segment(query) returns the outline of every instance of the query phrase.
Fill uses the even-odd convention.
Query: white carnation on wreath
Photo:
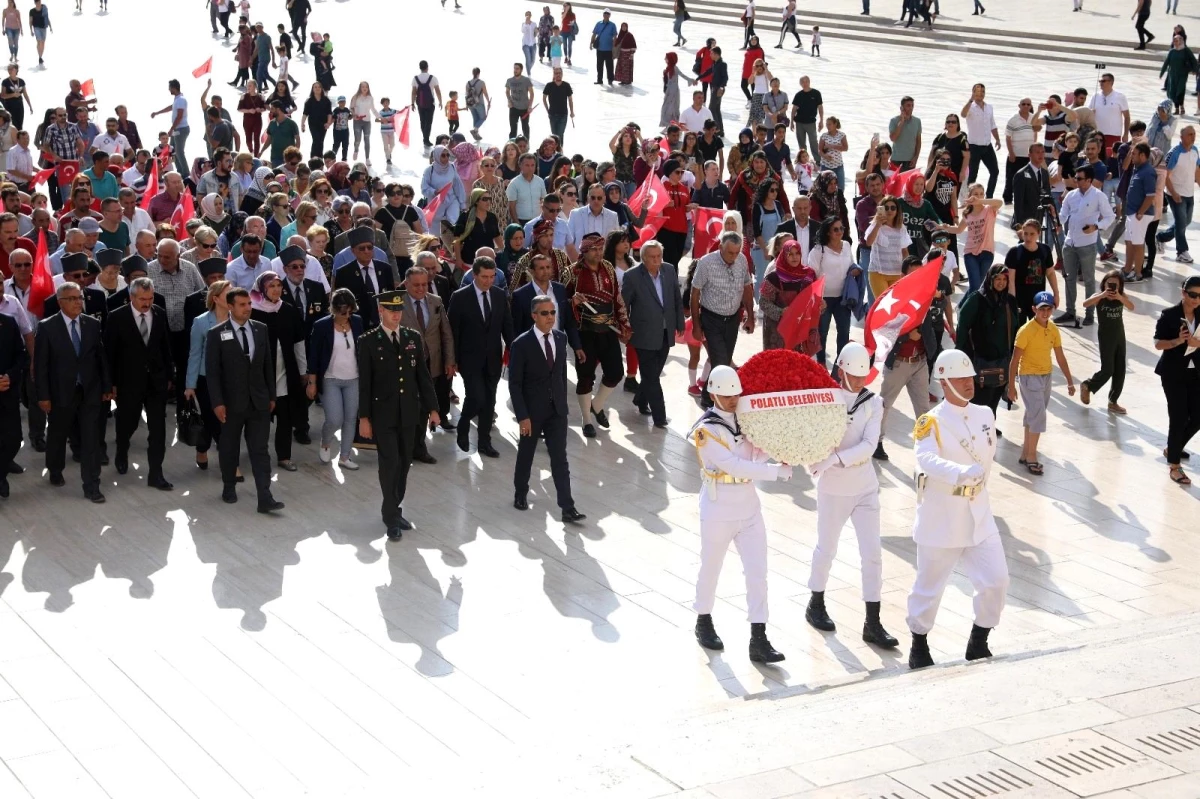
[[[833,401],[821,401],[792,406],[753,409],[757,399],[774,395],[757,395],[743,396],[738,413],[738,421],[743,433],[755,445],[777,461],[793,465],[808,465],[822,460],[841,442],[847,423],[846,404],[841,400],[840,391],[828,392]]]

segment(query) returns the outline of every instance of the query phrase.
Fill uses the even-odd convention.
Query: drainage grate
[[[1200,726],[1180,728],[1136,739],[1139,743],[1164,755],[1171,755],[1200,750]]]
[[[1079,796],[1084,796],[1113,791],[1178,775],[1180,771],[1133,748],[1124,741],[1090,730],[1082,730],[994,750],[995,754]],[[1142,737],[1161,736],[1163,726],[1137,728],[1132,734]],[[1177,719],[1167,729],[1185,726]]]
[[[1100,746],[1062,754],[1052,757],[1036,760],[1036,763],[1064,778],[1076,777],[1126,765],[1134,764],[1138,761],[1107,746]]]
[[[944,781],[931,783],[929,787],[941,793],[941,795],[955,799],[973,799],[1030,788],[1032,783],[1006,769],[998,769],[985,772],[980,772]]]

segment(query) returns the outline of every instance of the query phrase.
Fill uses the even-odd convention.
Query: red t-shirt
[[[670,201],[662,213],[665,218],[662,228],[672,232],[686,234],[688,230],[687,213],[687,207],[691,199],[691,191],[681,182],[677,184],[667,181],[665,186]]]

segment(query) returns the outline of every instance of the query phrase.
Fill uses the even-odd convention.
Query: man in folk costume
[[[703,487],[700,496],[701,559],[694,609],[698,615],[695,631],[697,640],[705,649],[724,650],[723,642],[716,633],[711,614],[715,604],[718,579],[730,542],[734,543],[743,562],[751,635],[748,655],[753,662],[772,663],[784,660],[784,655],[773,648],[766,636],[767,606],[767,546],[765,524],[753,480],[790,480],[793,468],[785,464],[768,463],[766,454],[742,436],[735,412],[742,389],[738,374],[731,366],[717,366],[710,373],[709,390],[715,406],[704,413],[689,434],[695,444],[702,471]]]
[[[805,618],[815,628],[829,633],[836,630],[835,624],[826,611],[824,594],[842,530],[848,520],[852,521],[859,546],[866,617],[862,635],[863,641],[885,648],[895,648],[899,643],[880,623],[882,581],[879,484],[870,458],[880,439],[883,410],[882,398],[864,388],[872,366],[870,355],[862,344],[850,342],[841,351],[836,361],[849,419],[841,443],[824,459],[809,467],[817,485],[817,545],[814,552],[808,586],[812,592]]]
[[[909,660],[910,669],[933,665],[926,637],[934,624],[941,598],[955,566],[961,561],[974,590],[974,622],[965,656],[968,661],[992,656],[987,643],[989,631],[998,624],[1004,605],[1009,578],[1005,555],[990,504],[987,483],[997,444],[994,415],[988,407],[969,403],[975,389],[976,374],[970,358],[960,350],[947,350],[938,355],[933,376],[940,382],[946,398],[917,420],[914,432],[917,469],[917,507],[912,535],[917,546],[917,574],[908,601],[908,625],[913,637]]]
[[[632,335],[614,266],[602,258],[606,239],[598,234],[590,234],[584,237],[580,245],[581,258],[572,268],[572,280],[567,286],[567,293],[579,321],[580,339],[585,357],[576,360],[577,398],[582,414],[583,434],[593,439],[597,433],[591,420],[607,430],[610,426],[605,409],[606,400],[625,375],[621,352]],[[602,371],[601,385],[593,392],[597,367]]]

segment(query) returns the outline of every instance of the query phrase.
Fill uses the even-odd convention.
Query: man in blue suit
[[[531,302],[533,327],[514,339],[510,349],[509,380],[510,399],[520,427],[520,439],[514,476],[515,495],[513,507],[523,511],[528,509],[527,494],[533,458],[539,438],[545,436],[558,503],[565,523],[580,523],[586,516],[576,510],[571,493],[569,468],[566,452],[568,420],[566,359],[567,335],[554,327],[558,311],[549,295],[537,295]],[[561,306],[566,314],[571,312],[565,301]]]
[[[514,332],[518,336],[535,326],[535,318],[532,313],[533,299],[539,295],[550,297],[556,310],[564,309],[555,315],[553,328],[565,333],[569,346],[579,360],[584,358],[579,335],[578,324],[574,314],[569,312],[570,306],[564,285],[552,279],[557,269],[556,264],[545,255],[535,254],[532,258],[530,267],[531,281],[512,293],[512,312]]]

